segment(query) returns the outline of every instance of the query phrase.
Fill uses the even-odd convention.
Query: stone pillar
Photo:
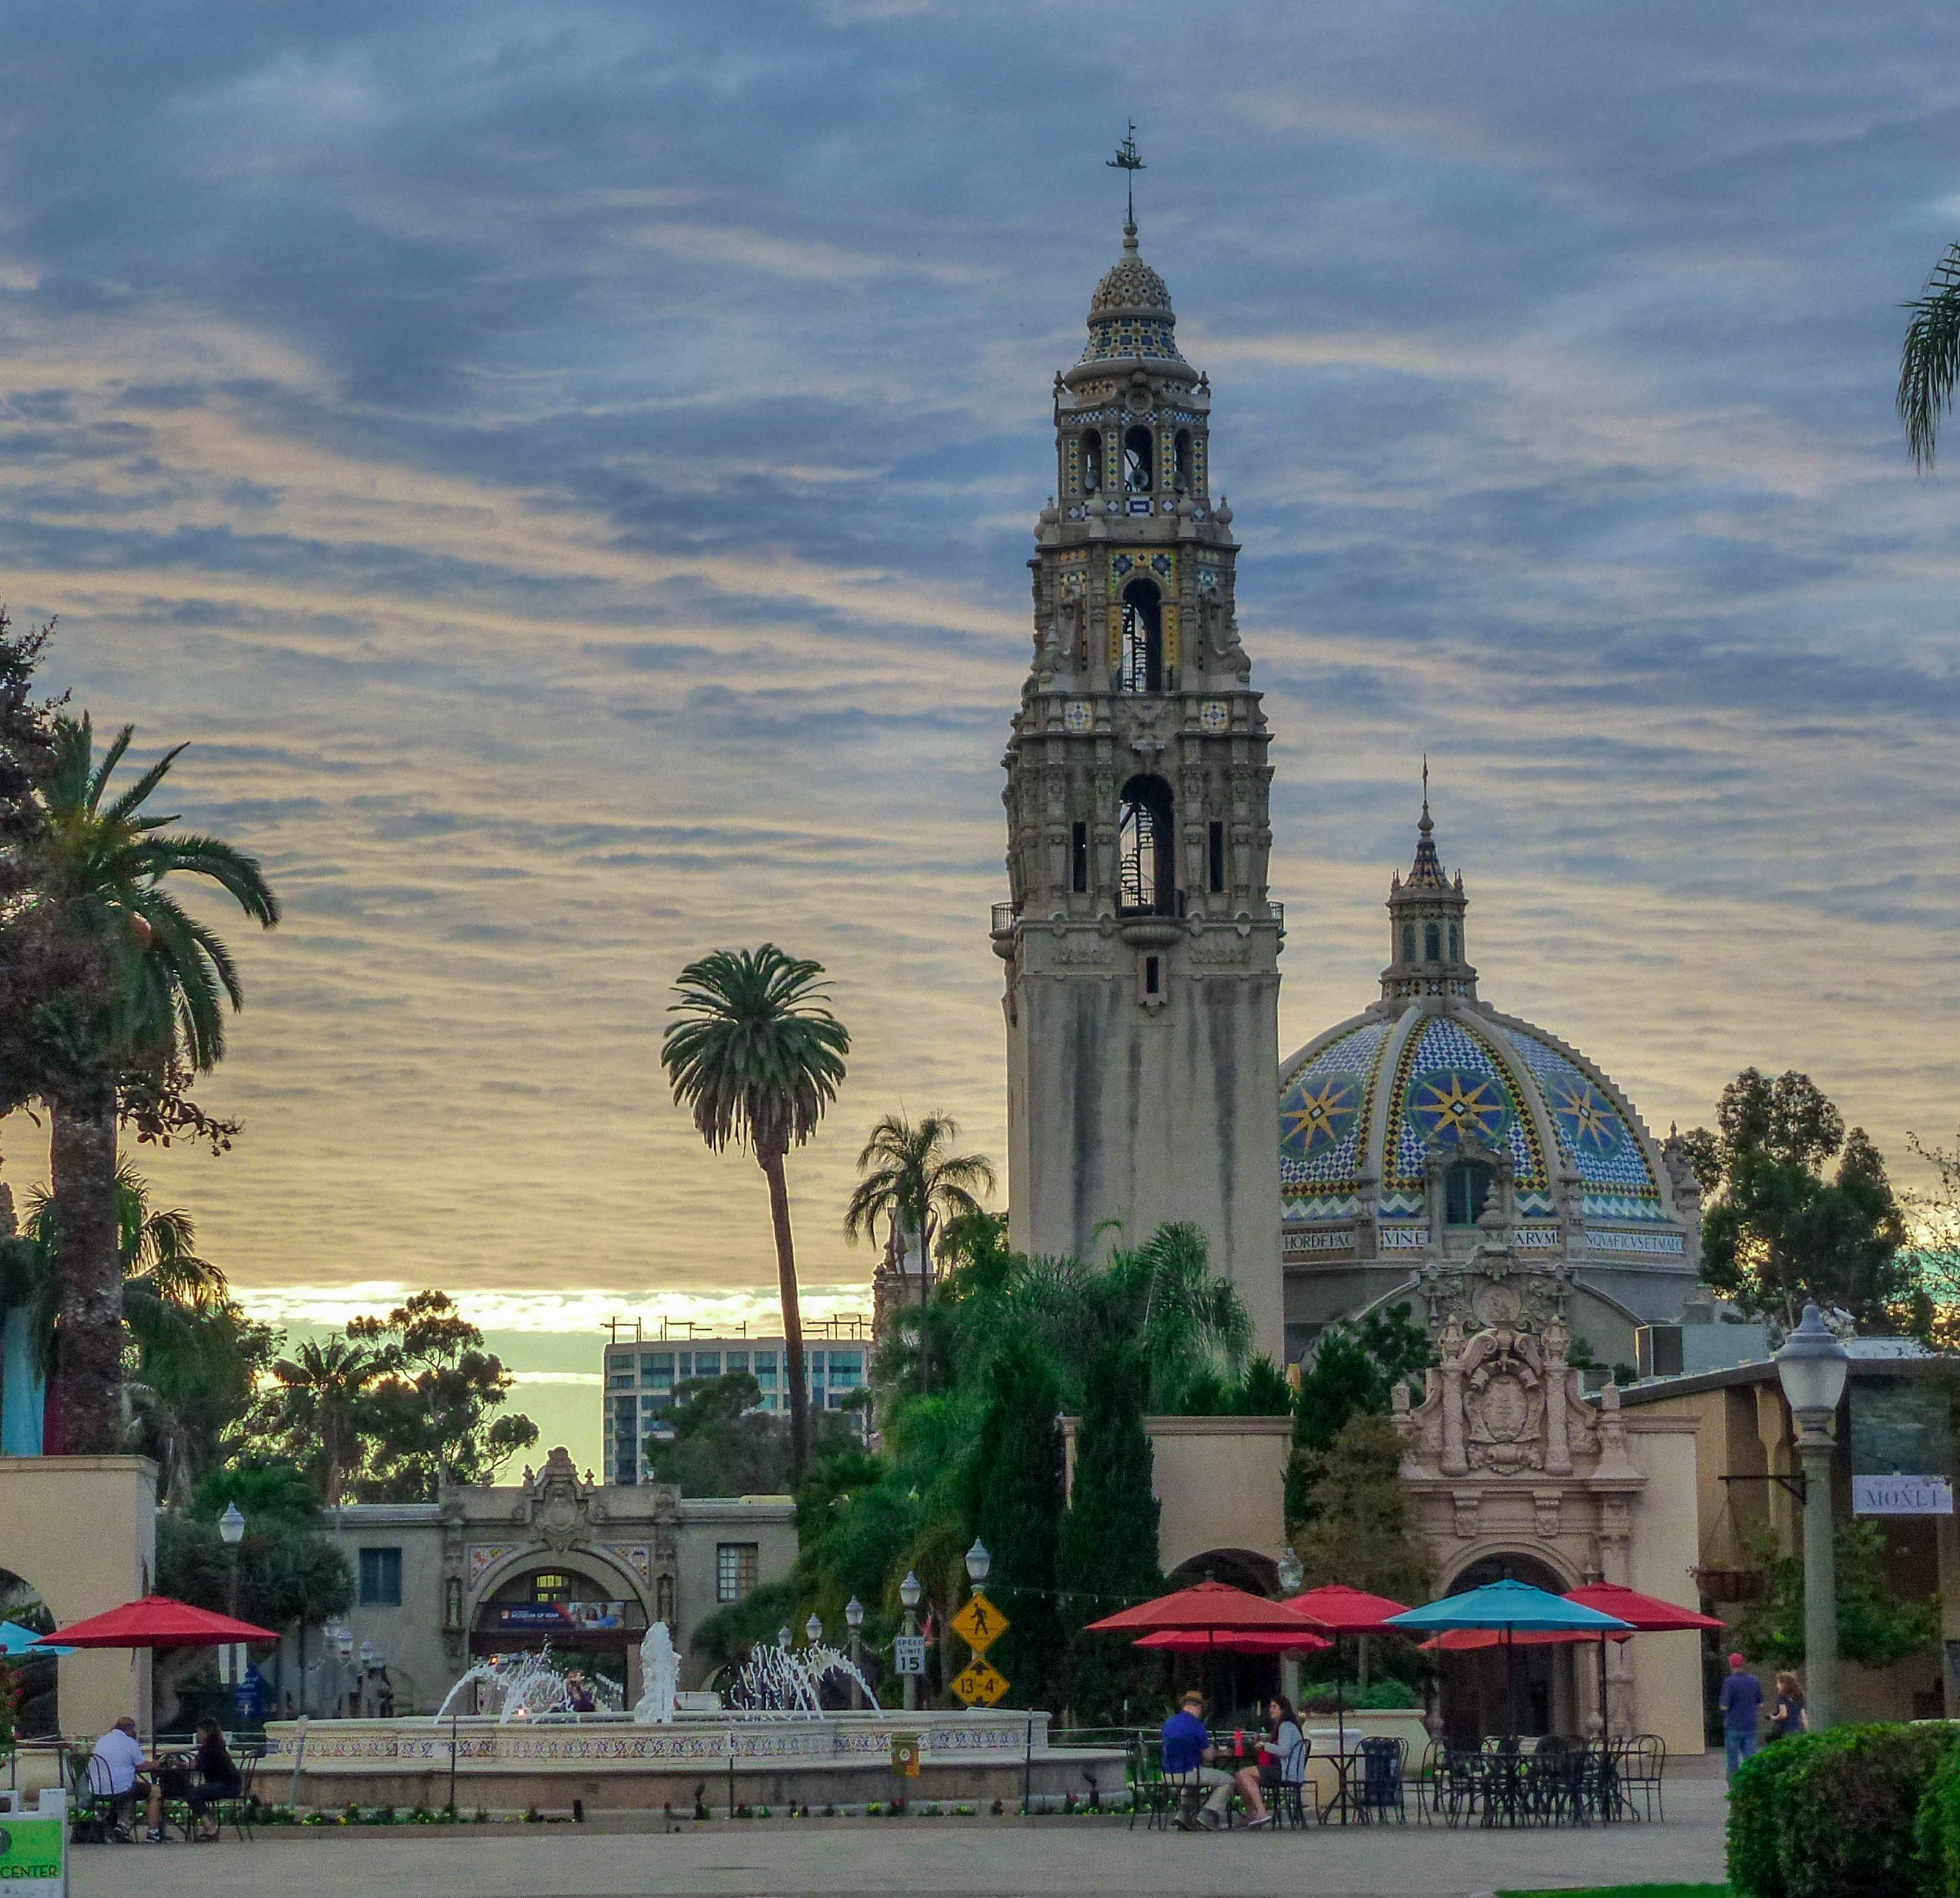
[[[1468,1467],[1465,1448],[1462,1407],[1462,1371],[1459,1363],[1447,1362],[1442,1366],[1443,1394],[1442,1420],[1443,1445],[1440,1467],[1445,1476],[1456,1477],[1466,1474]]]

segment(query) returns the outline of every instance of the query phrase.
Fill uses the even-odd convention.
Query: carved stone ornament
[[[552,1449],[544,1466],[529,1483],[530,1495],[519,1501],[513,1518],[528,1523],[536,1537],[555,1552],[562,1553],[589,1537],[590,1525],[606,1518],[604,1506],[596,1501],[591,1485],[582,1483],[568,1452],[562,1447]]]

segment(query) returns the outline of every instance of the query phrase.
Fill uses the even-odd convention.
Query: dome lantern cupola
[[[1424,761],[1424,794],[1415,854],[1408,878],[1394,875],[1386,905],[1391,920],[1391,960],[1382,974],[1383,1000],[1398,1009],[1425,996],[1476,1000],[1476,970],[1468,963],[1465,924],[1467,900],[1460,872],[1452,879],[1444,872],[1437,851],[1427,796],[1427,767]]]

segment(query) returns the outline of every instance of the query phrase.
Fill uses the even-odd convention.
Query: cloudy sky
[[[1103,161],[1136,119],[1144,252],[1172,285],[1185,351],[1214,381],[1214,470],[1242,535],[1240,618],[1277,730],[1274,883],[1289,915],[1282,1038],[1290,1048],[1367,1002],[1386,944],[1380,898],[1411,848],[1419,755],[1430,754],[1445,860],[1465,870],[1484,994],[1586,1048],[1659,1127],[1699,1120],[1739,1066],[1807,1068],[1893,1156],[1960,1121],[1955,477],[1913,475],[1889,407],[1901,313],[1960,220],[1960,29],[1943,8],[1386,0],[1083,8],[911,0],[536,5],[14,2],[0,31],[9,84],[0,134],[0,592],[18,620],[60,615],[56,673],[103,724],[135,720],[141,752],[189,739],[167,806],[259,853],[288,911],[276,935],[239,943],[250,1000],[209,1100],[247,1122],[232,1155],[145,1159],[239,1283],[274,1308],[326,1316],[403,1284],[441,1283],[498,1325],[584,1325],[611,1309],[759,1311],[772,1280],[762,1181],[746,1159],[708,1156],[661,1085],[656,1041],[675,969],[708,947],[772,939],[825,962],[854,1041],[850,1085],[794,1179],[807,1281],[848,1305],[869,1267],[838,1226],[856,1143],[880,1110],[949,1108],[978,1149],[1004,1151],[1001,1037],[986,906],[1004,892],[998,758],[1029,652],[1025,558],[1051,478],[1047,393],[1119,240],[1120,182]],[[45,1137],[18,1117],[3,1137],[10,1178],[33,1178]]]

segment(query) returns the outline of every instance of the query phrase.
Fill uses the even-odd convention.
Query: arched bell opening
[[[1154,447],[1151,431],[1145,426],[1134,425],[1124,435],[1124,485],[1128,494],[1147,494],[1152,491]]]
[[[1118,691],[1155,693],[1163,689],[1162,605],[1159,588],[1148,580],[1133,580],[1124,590],[1118,668],[1115,683]]]
[[[1083,493],[1090,495],[1099,492],[1102,485],[1103,448],[1101,431],[1091,428],[1083,434],[1080,447],[1080,478]]]
[[[1125,783],[1121,793],[1118,829],[1118,904],[1121,914],[1132,915],[1169,915],[1176,914],[1173,841],[1173,800],[1169,786],[1160,777],[1140,774]]]

